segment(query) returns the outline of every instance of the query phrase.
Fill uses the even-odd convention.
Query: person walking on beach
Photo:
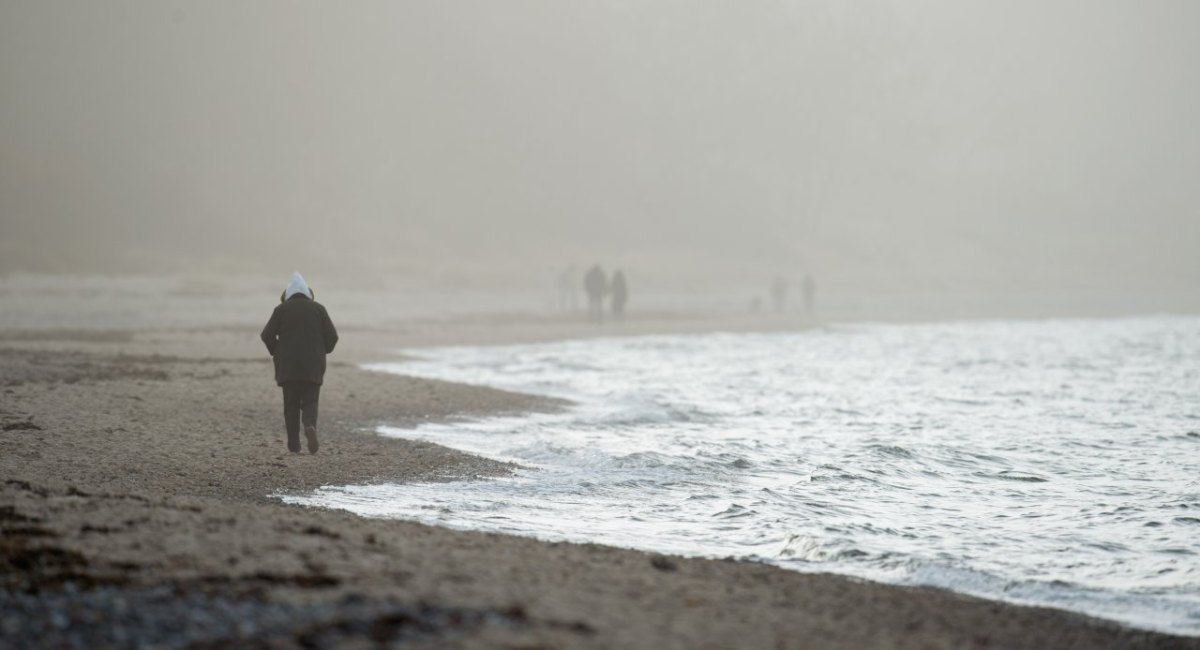
[[[599,264],[594,264],[587,272],[584,277],[584,287],[589,301],[589,316],[592,321],[598,323],[602,323],[604,309],[603,304],[604,298],[608,290],[608,285],[605,273]]]
[[[299,433],[302,420],[309,453],[315,454],[318,450],[317,423],[319,394],[326,368],[326,355],[332,352],[338,340],[338,334],[324,306],[314,300],[314,294],[300,273],[294,272],[288,285],[261,334],[261,338],[273,358],[276,382],[282,389],[288,450],[295,454],[300,451]]]

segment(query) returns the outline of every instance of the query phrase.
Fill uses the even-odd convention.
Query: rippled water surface
[[[588,340],[496,347],[457,347],[414,351],[421,361],[371,366],[378,370],[481,384],[569,398],[578,404],[567,412],[406,429],[382,428],[385,435],[423,439],[525,465],[513,479],[433,484],[329,487],[292,501],[452,526],[707,556],[749,557],[804,571],[829,571],[906,584],[929,584],[1005,600],[1067,608],[1154,629],[1200,635],[1200,318],[1157,317],[1136,319],[839,326],[793,334],[724,334]]]

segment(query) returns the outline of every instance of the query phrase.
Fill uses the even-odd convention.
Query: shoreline
[[[934,588],[893,586],[829,574],[809,574],[758,563],[677,557],[591,544],[555,543],[286,505],[270,494],[311,491],[324,484],[453,480],[506,474],[512,466],[430,444],[378,436],[375,423],[405,424],[562,408],[562,402],[475,386],[386,375],[350,365],[422,339],[477,344],[521,330],[520,343],[558,330],[569,336],[578,326],[471,323],[370,331],[348,328],[350,344],[333,354],[322,409],[322,453],[316,456],[285,454],[276,393],[261,346],[248,329],[134,331],[93,337],[46,331],[45,336],[0,334],[0,477],[0,525],[3,529],[5,609],[24,613],[22,622],[0,613],[0,633],[26,646],[125,628],[134,639],[151,633],[148,622],[113,616],[107,625],[87,627],[85,618],[122,598],[163,608],[147,620],[188,617],[160,595],[162,589],[201,612],[236,612],[221,629],[197,628],[179,642],[160,636],[164,645],[216,644],[234,639],[255,648],[404,640],[441,647],[543,646],[548,647],[1051,647],[1200,647],[1200,639],[1146,631],[1075,613],[985,600]],[[57,628],[54,612],[83,612]],[[713,322],[687,321],[686,331],[702,331]]]
[[[383,427],[382,434],[445,445],[495,460],[532,464],[535,469],[520,472],[519,482],[500,481],[495,489],[468,481],[450,486],[386,486],[374,491],[370,486],[338,485],[289,499],[294,504],[318,508],[343,508],[359,513],[356,501],[364,504],[362,515],[403,519],[461,530],[518,535],[545,542],[593,543],[649,553],[659,553],[718,560],[726,556],[806,573],[829,573],[895,585],[941,588],[961,594],[1021,606],[1060,609],[1140,630],[1186,636],[1200,636],[1194,624],[1194,603],[1187,592],[1178,589],[1150,597],[1116,587],[1099,587],[1075,570],[1025,579],[1019,573],[981,569],[976,563],[930,560],[933,550],[927,544],[908,560],[920,569],[897,568],[894,557],[898,547],[878,543],[872,552],[893,558],[888,568],[836,561],[798,561],[777,554],[769,543],[755,547],[755,553],[721,543],[732,535],[747,542],[746,533],[723,533],[698,545],[671,536],[669,529],[662,535],[606,534],[607,525],[641,513],[633,506],[610,505],[602,514],[588,510],[588,515],[600,517],[599,531],[554,521],[541,512],[547,508],[554,512],[564,486],[557,477],[560,472],[578,480],[603,481],[599,476],[577,476],[582,467],[573,463],[571,454],[552,454],[554,461],[539,453],[531,456],[506,450],[548,443],[553,448],[566,444],[553,438],[576,423],[569,412],[550,416],[484,418],[475,435],[464,435],[464,428],[433,425],[420,431]],[[519,382],[493,371],[493,364],[503,362],[510,348],[485,346],[481,365],[484,375],[476,374],[459,353],[447,348],[445,371],[422,364],[389,363],[365,364],[366,369],[463,381],[509,390],[562,397],[595,407],[599,402],[612,402],[611,391],[625,380],[607,381],[606,398],[575,391],[552,390],[540,385],[539,376],[518,369]],[[562,355],[555,342],[546,347],[532,346],[528,356]],[[532,495],[548,494],[549,502],[528,507],[519,506]],[[444,503],[446,515],[419,507],[426,500]],[[645,450],[636,446],[608,452],[619,455]],[[643,393],[622,394],[617,402],[623,404]],[[482,511],[473,505],[474,501],[497,505]],[[543,465],[550,467],[549,476],[538,476]],[[414,359],[426,356],[419,350],[413,350]],[[578,424],[587,428],[597,417]],[[526,436],[520,434],[530,429],[540,432]],[[523,345],[511,349],[520,356]],[[520,441],[508,440],[511,431]]]

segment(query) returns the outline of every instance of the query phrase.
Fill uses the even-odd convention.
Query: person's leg
[[[297,453],[301,449],[299,440],[302,393],[299,386],[292,382],[285,382],[282,387],[283,394],[285,427],[287,434],[287,445],[290,452]]]
[[[306,382],[304,387],[303,400],[301,404],[302,422],[304,426],[317,426],[319,395],[321,386],[318,384]]]
[[[319,445],[317,437],[316,422],[317,424],[320,384],[307,382],[304,387],[304,395],[302,404],[303,422],[307,445],[310,453],[317,453]]]

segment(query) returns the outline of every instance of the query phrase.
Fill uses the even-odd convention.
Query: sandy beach
[[[275,496],[335,484],[455,480],[504,475],[511,466],[423,442],[379,437],[373,427],[565,408],[563,402],[483,388],[362,371],[354,364],[386,358],[389,350],[433,343],[526,340],[588,334],[586,326],[531,316],[491,322],[469,319],[386,328],[345,327],[322,397],[322,450],[317,456],[287,454],[276,388],[253,327],[133,330],[9,330],[0,335],[0,523],[4,585],[0,633],[6,647],[320,647],[601,648],[784,648],[1047,648],[1200,647],[1200,640],[1131,629],[1068,612],[991,602],[936,589],[896,587],[837,576],[803,574],[750,562],[669,557],[627,550],[461,531],[284,505]],[[737,323],[644,321],[608,333],[736,327]]]
[[[741,2],[215,2],[0,2],[0,650],[429,648],[582,649],[1200,648],[1200,95],[1200,2],[847,2],[840,0]],[[319,382],[319,453],[287,451],[312,441],[314,385]]]

